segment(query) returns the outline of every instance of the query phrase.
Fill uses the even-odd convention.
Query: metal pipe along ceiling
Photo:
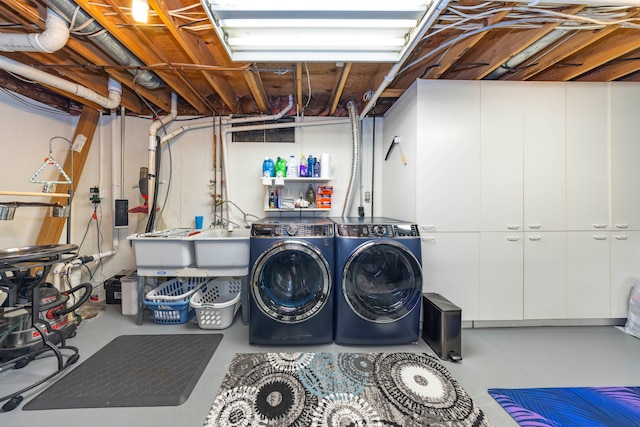
[[[100,25],[93,20],[88,14],[81,9],[79,9],[74,21],[76,25],[81,26],[87,25],[84,29],[85,32],[92,35],[91,41],[97,45],[122,66],[141,66],[145,65]],[[45,5],[58,13],[70,22],[79,6],[70,0],[44,0]],[[148,89],[155,89],[165,85],[163,81],[153,72],[146,70],[129,70],[136,78],[136,83]]]

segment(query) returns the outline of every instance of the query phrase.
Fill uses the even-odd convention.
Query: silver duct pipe
[[[75,25],[82,26],[86,25],[83,30],[92,35],[91,40],[122,66],[145,66],[142,62],[110,34],[100,25],[93,20],[84,10],[79,9],[75,19]],[[73,18],[76,11],[79,6],[71,0],[44,0],[45,5],[54,10],[70,22]],[[155,89],[164,85],[164,83],[157,75],[150,71],[146,70],[130,70],[128,71],[136,77],[136,83],[148,89]]]
[[[571,30],[556,28],[511,58],[484,78],[484,80],[497,80],[511,69],[516,67],[536,54],[549,46],[567,34]]]
[[[352,162],[351,175],[348,187],[342,214],[342,218],[348,216],[351,210],[353,194],[359,171],[358,168],[360,155],[359,148],[359,138],[360,132],[359,119],[354,102],[349,100],[347,107],[350,117],[353,143],[352,150]]]

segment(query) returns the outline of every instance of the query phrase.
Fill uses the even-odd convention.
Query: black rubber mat
[[[174,406],[184,403],[188,398],[220,342],[223,334],[177,334],[175,335],[128,335],[117,337],[100,350],[25,405],[24,410],[117,407]]]

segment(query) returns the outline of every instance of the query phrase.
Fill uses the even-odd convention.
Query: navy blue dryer
[[[388,218],[357,218],[332,218],[336,227],[336,315],[334,339],[337,344],[352,345],[393,345],[417,342],[419,338],[420,318],[420,305],[422,290],[421,246],[417,225]]]
[[[267,219],[253,223],[250,240],[250,259],[251,271],[249,279],[249,341],[253,344],[269,345],[318,344],[331,343],[333,339],[334,275],[334,224],[326,218]]]

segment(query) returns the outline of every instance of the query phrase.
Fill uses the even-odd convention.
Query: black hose
[[[58,317],[69,313],[74,311],[85,303],[89,299],[93,289],[92,285],[89,283],[83,283],[68,291],[64,292],[65,295],[72,294],[83,288],[85,291],[81,298],[73,305],[67,308],[62,308],[54,311],[54,316]]]

